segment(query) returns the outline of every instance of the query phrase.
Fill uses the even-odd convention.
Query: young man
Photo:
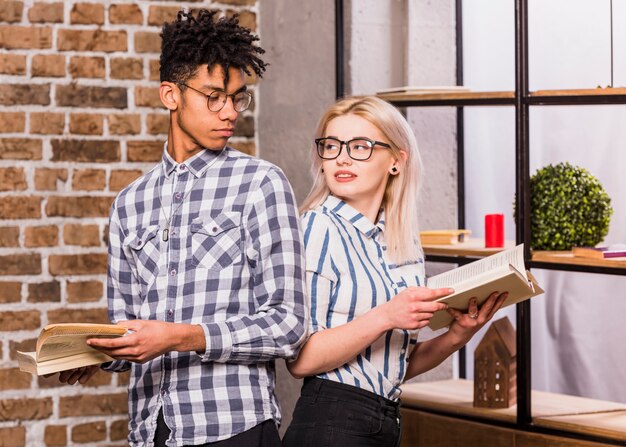
[[[176,21],[163,26],[160,99],[170,111],[170,130],[161,163],[121,192],[112,206],[110,221],[108,285],[107,290],[111,321],[129,328],[128,335],[117,339],[95,339],[88,342],[117,360],[103,367],[110,371],[132,370],[129,388],[130,444],[134,446],[216,445],[221,446],[280,446],[276,425],[281,417],[274,393],[274,359],[294,357],[306,334],[303,253],[294,196],[282,172],[271,164],[248,156],[226,146],[240,113],[248,108],[252,99],[243,76],[251,70],[261,77],[266,65],[257,55],[264,53],[254,42],[259,39],[237,23],[237,19],[218,19],[216,11],[201,10],[194,14],[180,12]],[[84,383],[95,371],[95,367],[61,373],[61,381]]]

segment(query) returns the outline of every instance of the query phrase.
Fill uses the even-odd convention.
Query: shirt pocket
[[[216,216],[200,216],[192,221],[190,230],[191,236],[192,266],[218,271],[233,265],[241,263],[243,257],[241,247],[242,242],[241,235],[241,214],[233,212],[226,212]]]
[[[159,240],[157,236],[159,229],[159,225],[154,225],[143,228],[138,228],[130,231],[124,240],[123,245],[127,247],[132,254],[139,279],[146,285],[151,284],[158,274],[160,253]]]

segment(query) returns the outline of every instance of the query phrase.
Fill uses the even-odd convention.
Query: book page
[[[464,283],[473,283],[478,277],[480,282],[480,280],[491,273],[508,269],[509,265],[513,266],[520,274],[526,278],[526,269],[524,263],[523,243],[511,249],[506,250],[441,274],[428,278],[427,285],[430,288],[450,287],[454,288],[459,286]]]

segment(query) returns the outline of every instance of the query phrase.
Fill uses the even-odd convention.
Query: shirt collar
[[[375,225],[366,217],[342,200],[332,195],[329,195],[324,202],[322,206],[338,216],[351,223],[353,226],[367,237],[370,238],[374,236],[380,231],[384,231],[385,223],[384,210],[381,209],[377,223]]]
[[[206,171],[217,159],[225,149],[219,150],[220,151],[206,149],[199,152],[192,157],[186,160],[182,163],[177,163],[170,155],[167,150],[167,142],[165,142],[162,160],[163,171],[168,179],[177,168],[182,170],[187,169],[196,177],[202,176]]]

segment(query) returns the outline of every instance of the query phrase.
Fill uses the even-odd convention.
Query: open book
[[[512,305],[543,293],[532,274],[525,269],[523,253],[523,243],[514,248],[500,252],[482,259],[438,275],[428,278],[427,283],[428,288],[437,288],[450,287],[455,289],[454,293],[438,300],[447,304],[452,308],[467,312],[470,298],[476,297],[479,306],[486,300],[492,292],[509,292],[508,297],[502,307]],[[435,330],[448,326],[454,319],[446,310],[436,312],[430,321],[429,327]]]
[[[121,326],[109,324],[69,323],[65,324],[54,324],[46,326],[41,332],[37,340],[35,352],[16,352],[20,370],[38,375],[49,374],[70,369],[114,361],[111,357],[87,345],[86,340],[92,338],[111,338],[123,336],[128,330]]]

